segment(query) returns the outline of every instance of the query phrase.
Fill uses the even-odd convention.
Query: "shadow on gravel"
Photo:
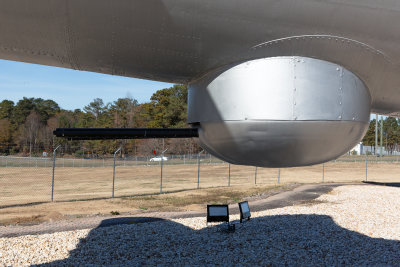
[[[340,265],[398,265],[400,261],[400,241],[395,241],[369,237],[340,227],[329,216],[317,215],[281,215],[255,218],[245,224],[238,226],[235,233],[225,233],[215,226],[199,230],[193,230],[178,223],[160,219],[149,223],[154,218],[141,218],[135,221],[130,218],[115,221],[114,219],[104,221],[101,226],[91,231],[86,238],[81,239],[76,249],[72,250],[69,258],[39,266],[118,265],[130,266],[153,265],[236,265],[240,264],[251,265]]]
[[[396,187],[400,187],[400,183],[389,183],[379,182],[367,181],[363,181],[363,183],[373,185],[385,186]]]

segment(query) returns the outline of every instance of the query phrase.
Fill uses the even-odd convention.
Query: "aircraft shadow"
[[[281,215],[255,218],[237,228],[235,233],[228,233],[221,231],[220,227],[214,226],[199,230],[194,230],[178,223],[152,218],[140,218],[136,219],[128,218],[105,220],[102,225],[90,232],[86,238],[81,239],[76,249],[72,250],[69,258],[36,266],[45,266],[110,265],[140,266],[145,265],[194,265],[198,266],[211,265],[308,265],[375,265],[398,265],[400,261],[400,241],[377,238],[372,238],[341,227],[334,222],[331,217],[323,215]],[[130,226],[114,225],[118,223],[131,224]],[[150,220],[160,220],[150,223],[143,223]],[[113,225],[113,227],[103,227]]]

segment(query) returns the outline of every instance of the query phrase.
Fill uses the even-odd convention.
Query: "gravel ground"
[[[356,186],[338,186],[333,191],[307,203],[299,205],[256,212],[252,212],[252,220],[242,225],[238,226],[235,233],[226,233],[216,226],[207,228],[204,217],[165,220],[148,223],[132,224],[38,235],[31,235],[8,238],[0,238],[0,266],[17,265],[51,265],[55,266],[96,265],[217,265],[332,265],[336,266],[345,265],[379,265],[400,266],[400,187]],[[239,219],[234,215],[231,220]]]

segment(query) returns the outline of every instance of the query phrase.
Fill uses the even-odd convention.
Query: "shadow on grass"
[[[363,265],[398,265],[400,261],[400,241],[371,238],[364,235],[341,227],[334,222],[331,217],[322,215],[281,215],[255,218],[243,225],[237,227],[236,232],[229,234],[218,230],[217,226],[195,230],[175,222],[151,218],[140,218],[133,222],[131,218],[120,218],[103,221],[101,226],[91,231],[86,238],[81,239],[76,249],[72,250],[69,258],[41,265],[45,266],[110,265],[120,266],[165,265],[193,265],[197,266],[212,265],[348,265],[358,266]]]

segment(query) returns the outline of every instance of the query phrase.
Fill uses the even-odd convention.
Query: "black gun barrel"
[[[53,133],[55,136],[65,138],[72,140],[93,140],[116,139],[140,139],[163,138],[187,138],[198,137],[198,128],[171,128],[167,129],[157,128],[57,128]]]

